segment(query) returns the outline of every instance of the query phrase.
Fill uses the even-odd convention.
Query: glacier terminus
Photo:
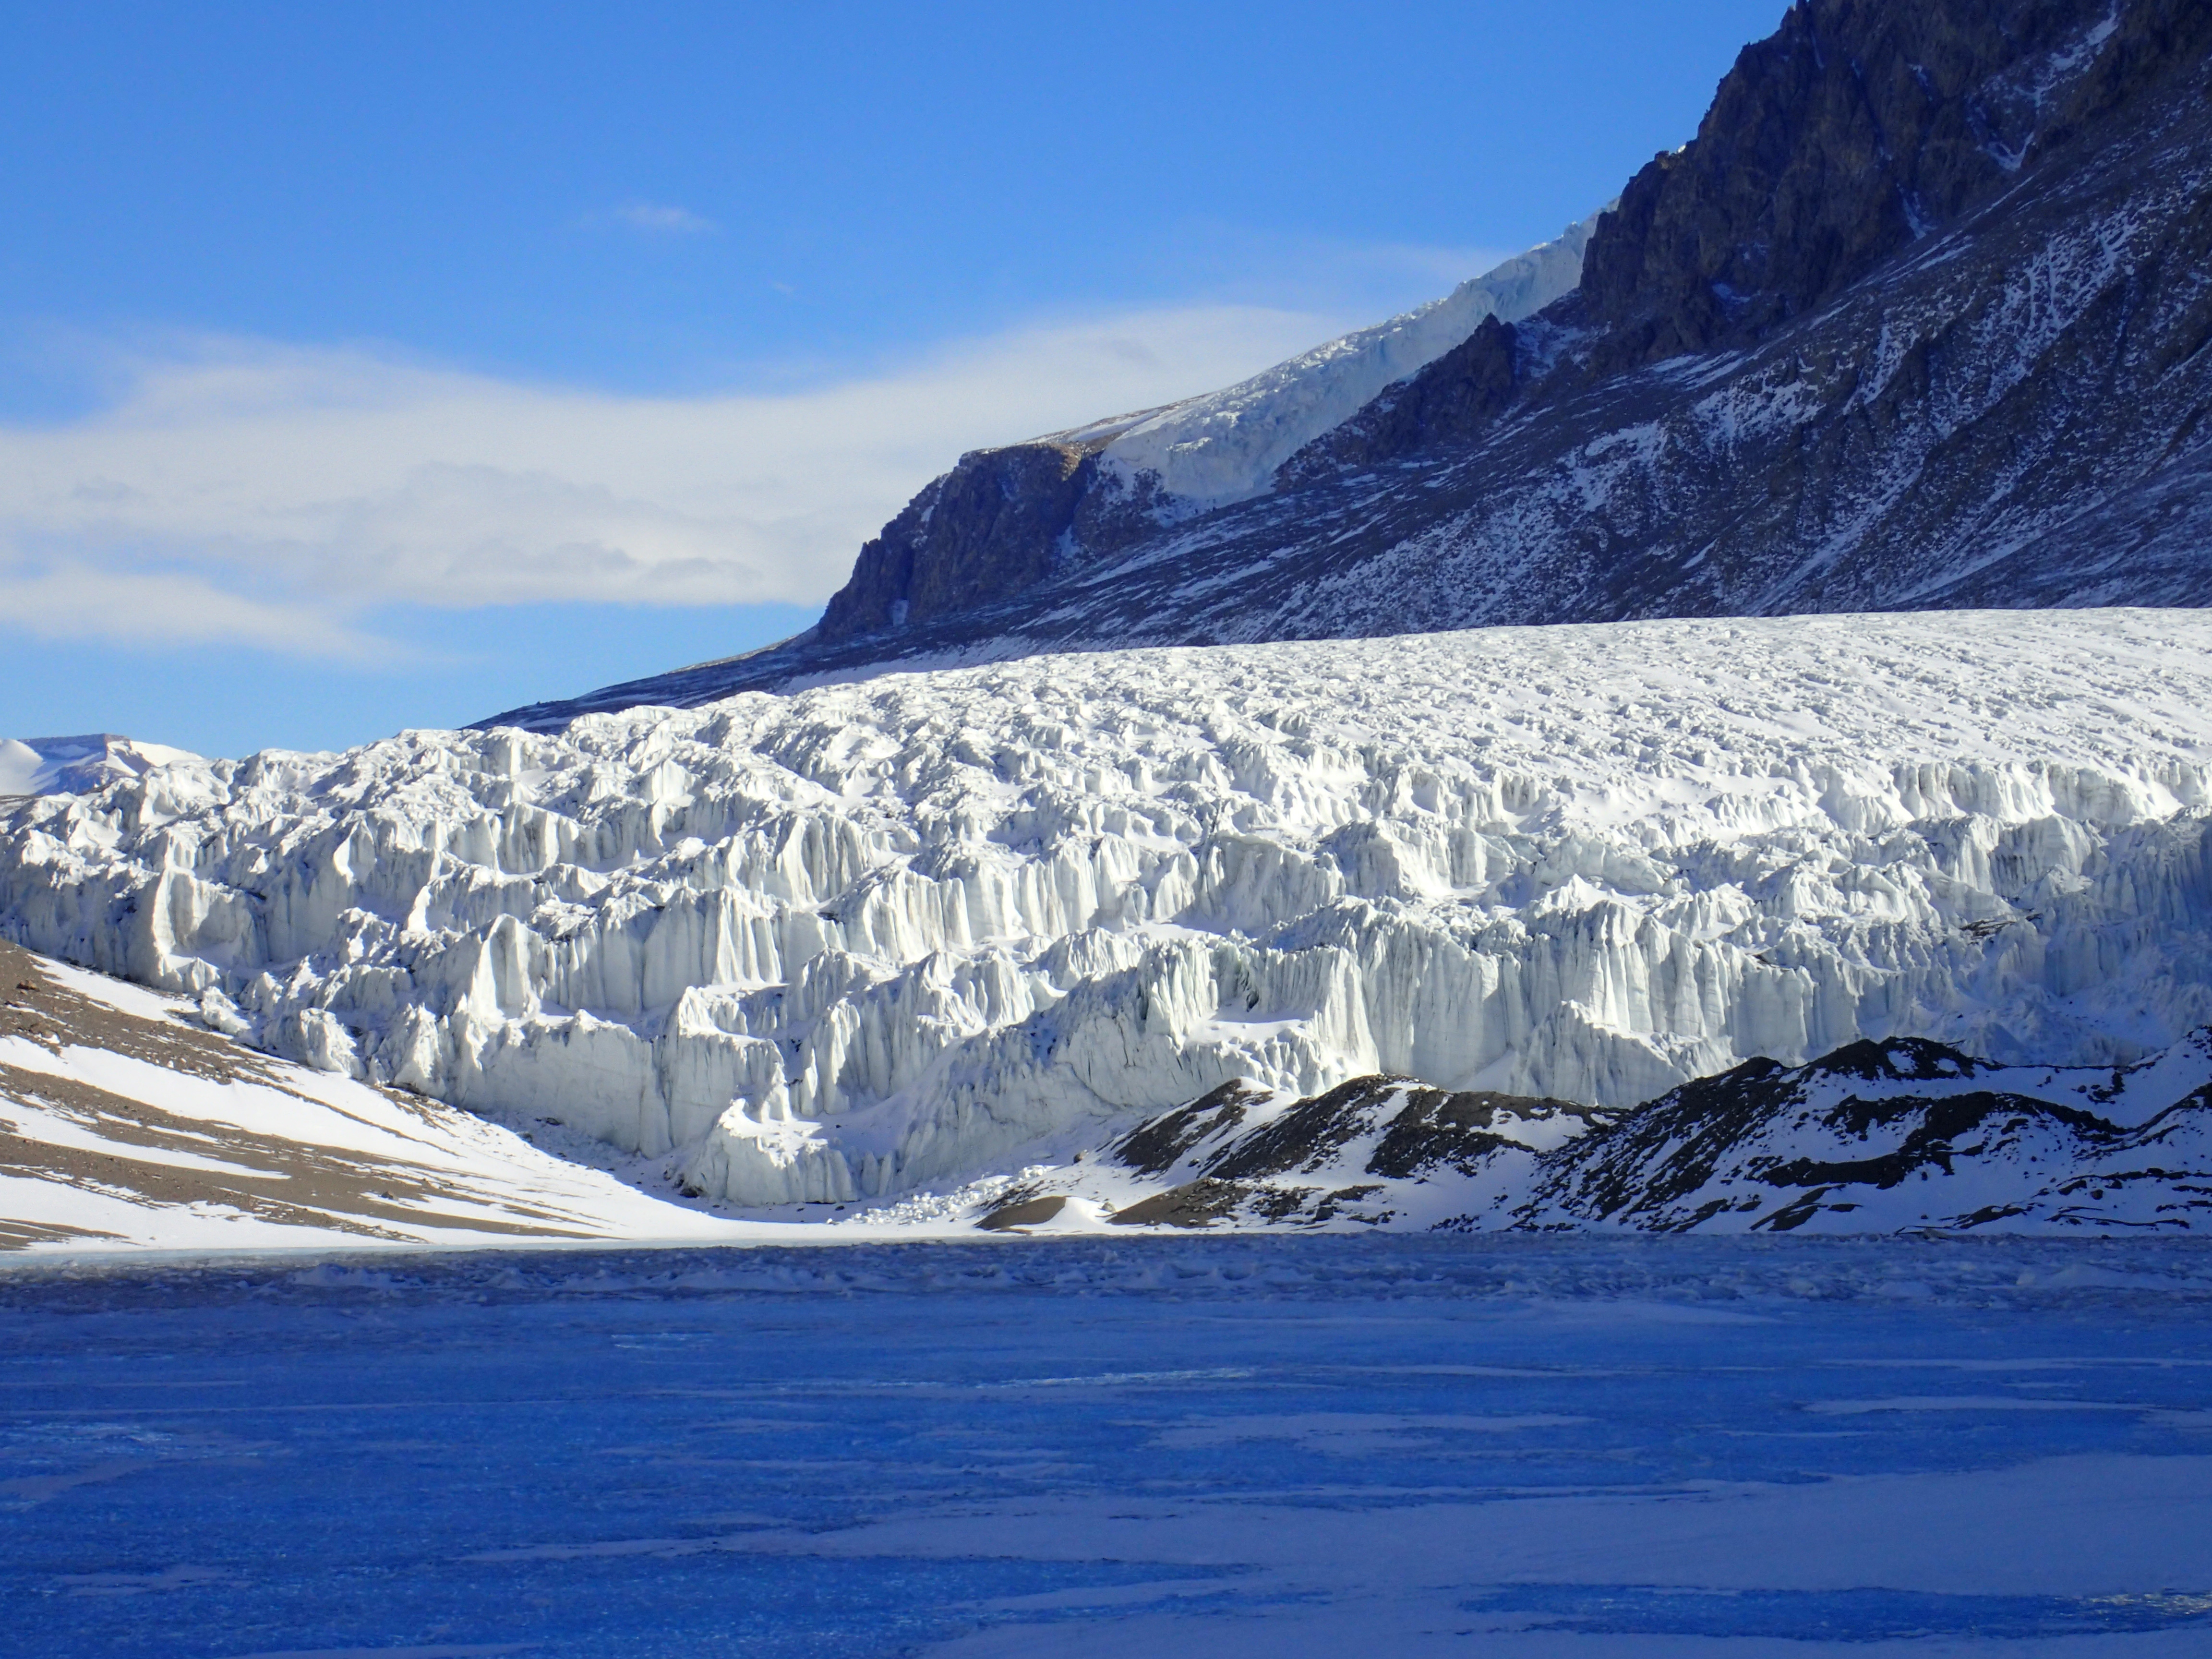
[[[30,948],[192,998],[204,1023],[299,1062],[519,1121],[543,1117],[665,1166],[689,1190],[734,1206],[857,1205],[1061,1157],[1234,1080],[1306,1097],[1369,1073],[1620,1111],[1756,1056],[1796,1065],[1863,1039],[1931,1038],[1990,1063],[2118,1066],[2155,1054],[2212,1020],[2212,622],[2197,611],[2117,611],[1653,623],[1051,658],[580,719],[564,732],[413,732],[338,755],[173,762],[94,791],[25,802],[0,850],[0,905]]]

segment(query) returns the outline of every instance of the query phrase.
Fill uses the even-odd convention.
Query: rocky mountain
[[[85,793],[29,799],[0,811],[0,933],[27,947],[191,999],[201,1023],[301,1064],[530,1126],[544,1120],[668,1169],[698,1193],[740,1206],[884,1201],[1071,1155],[1233,1082],[1292,1102],[1382,1073],[1528,1120],[1622,1111],[1758,1057],[1795,1066],[1863,1039],[1927,1038],[2007,1066],[2130,1065],[2212,1020],[2212,612],[2101,611],[1646,623],[1054,657],[580,720],[561,733],[414,732],[343,753],[172,763]]]
[[[782,689],[882,671],[1139,645],[1346,637],[1503,624],[1824,611],[2212,603],[2212,12],[2197,0],[1802,0],[1729,72],[1693,139],[1644,167],[1596,221],[1420,314],[1332,345],[1214,398],[963,458],[869,544],[816,628],[767,651],[496,717],[544,730],[588,709],[701,703],[744,688]]]

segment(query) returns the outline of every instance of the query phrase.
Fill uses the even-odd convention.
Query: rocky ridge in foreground
[[[1073,1158],[951,1201],[905,1206],[914,1216],[968,1209],[985,1231],[1063,1231],[1116,1227],[1437,1230],[1459,1232],[1586,1231],[1862,1233],[1988,1231],[2087,1234],[2212,1231],[2212,1027],[2161,1054],[2123,1068],[2001,1067],[1926,1040],[1862,1041],[1797,1068],[1760,1059],[1686,1085],[1628,1112],[1595,1111],[1562,1102],[1431,1089],[1406,1078],[1363,1077],[1306,1100],[1232,1083]]]

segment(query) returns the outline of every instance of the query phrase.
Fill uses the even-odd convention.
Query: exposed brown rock
[[[554,1211],[510,1204],[507,1218],[447,1212],[447,1172],[404,1159],[382,1159],[186,1117],[70,1077],[0,1062],[0,1173],[55,1182],[152,1207],[212,1204],[273,1222],[397,1240],[416,1237],[409,1228],[450,1227],[496,1237],[590,1238]],[[46,971],[33,953],[0,943],[0,1036],[20,1036],[58,1054],[68,1048],[99,1049],[216,1085],[244,1081],[291,1095],[278,1064],[214,1034],[125,1013],[80,994]],[[98,1137],[103,1150],[57,1145],[23,1133],[9,1109],[35,1104]],[[0,1224],[0,1249],[111,1235],[92,1230],[9,1221]],[[200,1167],[175,1161],[179,1153],[218,1167]],[[429,1107],[403,1100],[409,1109],[427,1114]]]
[[[1109,1219],[1115,1225],[1169,1225],[1188,1229],[1201,1228],[1233,1213],[1241,1203],[1255,1195],[1255,1189],[1237,1182],[1204,1178],[1178,1186],[1120,1210]]]
[[[1068,1202],[1065,1194],[1031,1198],[1002,1205],[979,1219],[975,1224],[981,1231],[1013,1231],[1042,1224],[1054,1218]]]

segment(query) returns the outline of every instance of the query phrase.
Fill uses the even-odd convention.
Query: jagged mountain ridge
[[[2212,602],[2212,10],[2185,0],[1805,0],[1730,70],[1693,141],[1644,168],[1590,231],[1577,289],[1519,319],[1489,315],[1466,337],[1285,460],[1265,492],[1214,507],[1164,497],[1152,474],[1115,472],[1096,459],[1127,427],[967,457],[870,547],[817,628],[769,650],[495,717],[544,730],[590,708],[696,704],[731,693],[1053,650],[1359,635],[1506,623],[1860,610]]]

